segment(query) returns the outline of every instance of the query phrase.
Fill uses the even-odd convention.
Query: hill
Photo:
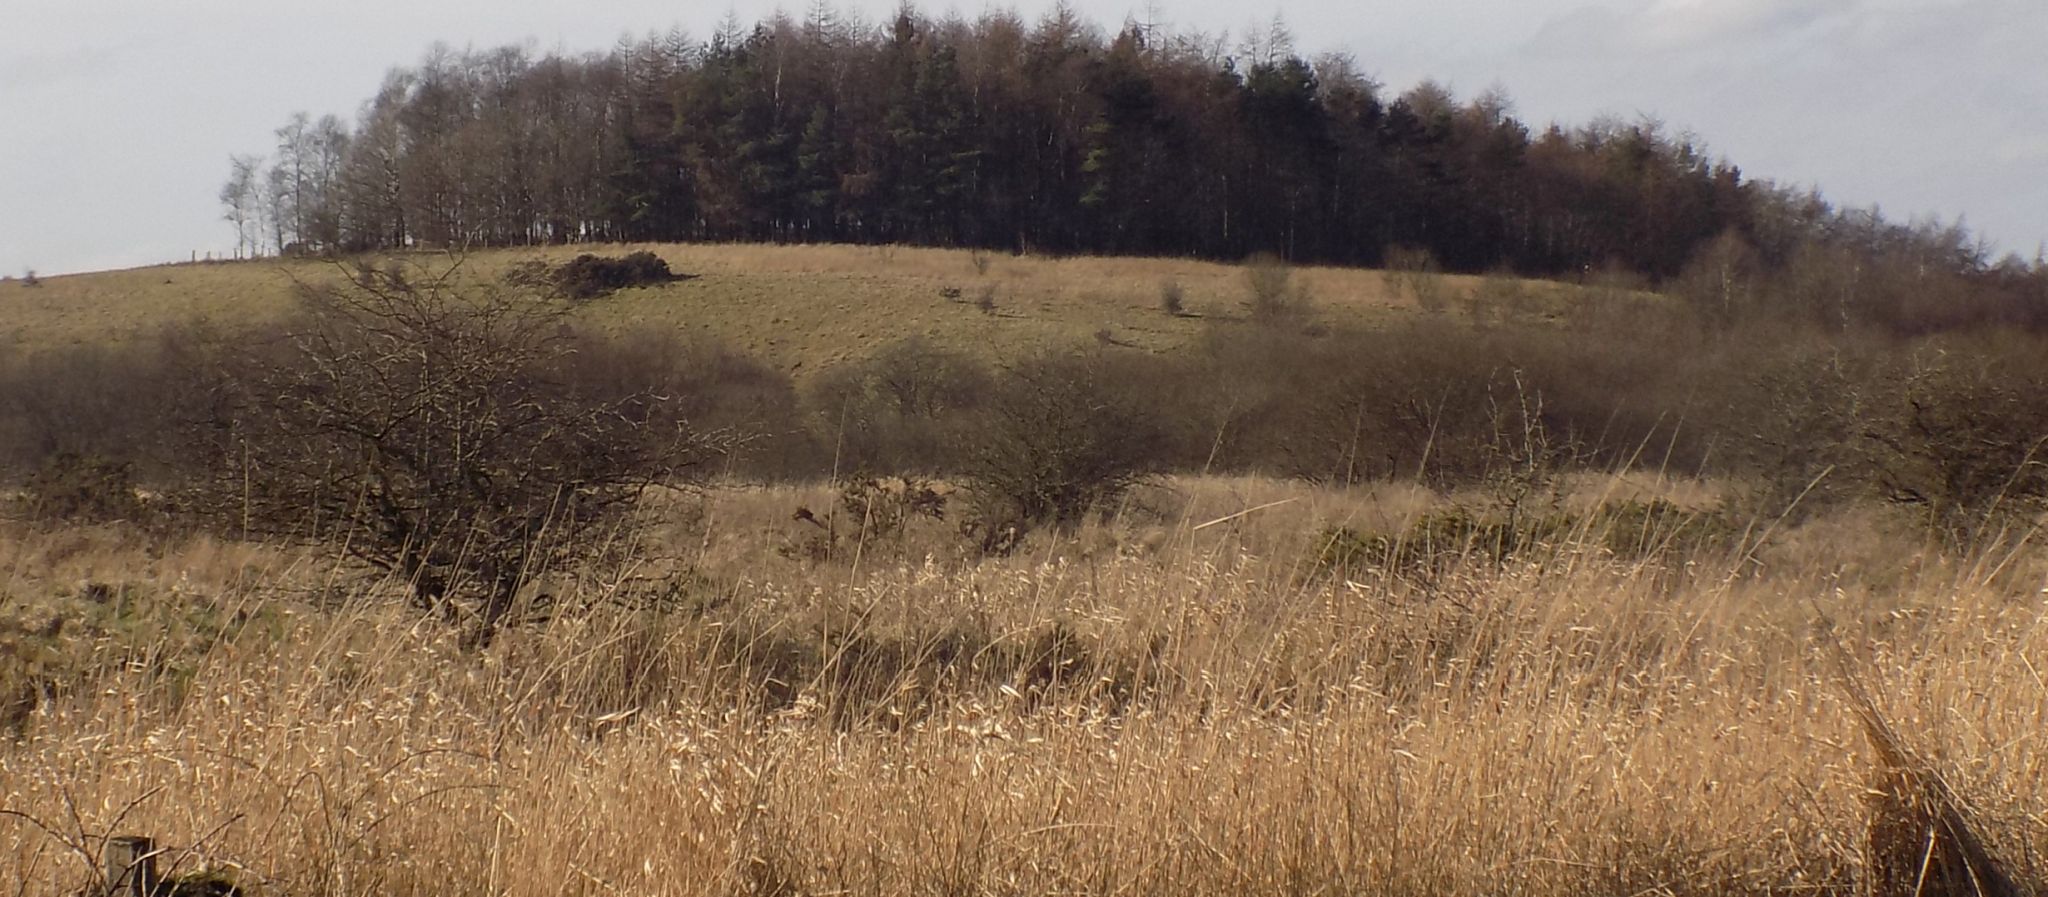
[[[733,16],[703,40],[678,33],[624,41],[604,54],[537,54],[529,47],[430,51],[416,65],[394,67],[353,119],[298,113],[276,130],[268,155],[235,155],[220,200],[246,254],[608,242],[918,245],[1039,254],[1200,258],[1229,263],[1266,251],[1295,263],[1397,268],[1397,259],[1422,258],[1447,271],[1567,279],[1609,269],[1663,289],[1693,283],[1725,317],[1764,297],[1738,280],[1803,281],[1800,312],[1840,321],[1842,298],[1873,279],[1904,284],[1890,295],[1858,296],[1857,315],[1911,333],[1990,320],[2048,328],[2048,313],[2014,307],[2017,283],[2048,279],[2024,258],[1999,258],[1959,223],[1889,221],[1876,210],[1837,207],[1813,189],[1781,185],[1717,156],[1692,134],[1668,131],[1652,117],[1574,123],[1522,121],[1503,88],[1465,99],[1429,80],[1395,95],[1343,52],[1306,58],[1279,24],[1232,51],[1204,36],[1130,23],[1105,29],[1062,4],[1034,23],[1010,11],[932,15],[907,4],[875,22],[818,2],[799,18],[775,13],[748,27]]]
[[[689,280],[619,292],[581,306],[576,315],[607,333],[662,332],[709,337],[800,377],[867,354],[882,345],[910,337],[990,361],[1101,342],[1161,353],[1190,343],[1206,326],[1243,317],[1247,287],[1245,267],[1193,260],[1022,256],[904,247],[661,244],[481,250],[459,260],[467,278],[496,283],[513,264],[535,258],[556,264],[581,253],[655,252]],[[2,344],[16,352],[150,339],[165,326],[198,320],[235,328],[273,320],[287,309],[294,283],[322,283],[347,275],[341,264],[308,259],[264,259],[244,262],[184,264],[46,278],[34,289],[11,284],[0,296],[8,311]],[[1312,298],[1320,324],[1337,329],[1375,329],[1418,313],[1417,302],[1384,271],[1324,267],[1293,270],[1293,281]],[[1512,282],[1552,306],[1574,288],[1549,282]],[[1447,293],[1471,295],[1485,279],[1445,274],[1439,279]],[[1184,294],[1182,314],[1164,311],[1162,293],[1173,284]]]

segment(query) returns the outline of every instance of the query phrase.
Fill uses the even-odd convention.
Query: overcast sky
[[[1524,121],[1580,123],[1599,115],[1650,116],[1697,135],[1752,176],[1819,188],[1838,205],[1879,206],[1892,219],[1962,219],[1999,250],[2032,258],[2048,237],[2048,2],[2041,0],[1289,0],[1269,7],[1225,0],[1158,0],[1159,17],[1174,27],[1240,33],[1281,13],[1305,54],[1342,49],[1395,92],[1432,77],[1465,98],[1496,84],[1506,89]],[[0,273],[56,273],[150,264],[233,247],[216,198],[232,154],[268,151],[276,128],[296,111],[352,117],[390,67],[415,63],[433,41],[482,48],[509,43],[573,52],[607,49],[622,36],[678,26],[703,37],[729,9],[747,23],[782,6],[798,14],[808,0],[691,3],[618,0],[610,2],[323,0],[7,0],[0,16]],[[1111,29],[1146,3],[1076,0],[1081,13]],[[893,1],[855,0],[842,4],[880,20]],[[953,3],[924,9],[978,14],[982,3]],[[1033,0],[1015,7],[1033,19],[1049,4]]]

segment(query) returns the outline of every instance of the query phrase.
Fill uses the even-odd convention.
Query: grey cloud
[[[120,52],[112,47],[80,47],[67,50],[0,54],[0,84],[5,84],[10,91],[30,92],[43,91],[74,83],[113,78],[119,64]]]
[[[1550,18],[1522,45],[1521,52],[1530,55],[1570,56],[1593,54],[1611,58],[1656,55],[1684,55],[1715,52],[1732,47],[1748,50],[1789,41],[1811,41],[1811,33],[1854,19],[1859,0],[1660,0],[1620,10],[1604,6],[1583,6]]]
[[[1525,42],[1490,63],[1534,118],[1579,121],[1600,113],[1652,113],[1676,127],[1692,129],[1755,176],[1817,186],[1843,205],[1879,204],[1901,216],[1935,213],[1951,220],[1962,214],[2000,245],[2029,252],[2048,232],[2048,181],[2038,167],[2048,138],[2048,66],[2040,61],[2039,37],[2048,34],[2048,4],[2023,0],[1657,0],[1618,7],[1583,6],[1554,14]],[[1998,184],[1988,172],[2011,179]]]

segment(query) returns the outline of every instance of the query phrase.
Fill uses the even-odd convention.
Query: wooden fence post
[[[108,838],[103,849],[102,857],[108,889],[108,897],[156,897],[160,882],[157,874],[155,845],[151,838],[140,836],[117,836]]]

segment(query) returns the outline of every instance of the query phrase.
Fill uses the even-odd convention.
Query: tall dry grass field
[[[393,600],[390,584],[357,578],[302,553],[200,542],[134,548],[102,537],[9,533],[0,551],[15,626],[64,647],[82,684],[37,703],[0,757],[0,893],[59,894],[88,883],[101,837],[152,834],[173,871],[227,869],[255,893],[300,895],[1441,894],[1596,895],[1862,893],[1872,754],[1841,686],[1845,665],[1870,688],[1896,727],[1969,806],[1976,828],[2025,885],[2048,881],[2048,644],[2041,559],[2028,548],[1983,558],[1943,558],[1869,525],[1844,529],[1823,548],[1785,538],[1760,551],[1623,562],[1582,539],[1496,564],[1474,557],[1440,559],[1426,575],[1317,569],[1314,534],[1333,524],[1416,514],[1428,499],[1398,491],[1335,493],[1257,481],[1176,482],[1168,499],[1001,559],[968,560],[928,533],[894,534],[823,561],[780,556],[790,506],[820,497],[793,489],[719,492],[668,530],[628,576],[562,582],[564,597],[634,596],[510,633],[481,655]],[[139,634],[110,627],[65,633],[44,595],[88,605],[176,603],[186,622]],[[1212,526],[1209,521],[1270,501],[1286,503]]]

